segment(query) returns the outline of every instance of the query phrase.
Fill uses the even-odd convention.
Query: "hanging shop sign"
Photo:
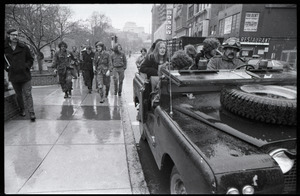
[[[249,13],[249,12],[245,14],[245,18],[244,29],[245,32],[257,32],[259,17],[259,13]]]
[[[166,33],[167,35],[171,35],[172,33],[172,21],[173,9],[167,9],[166,12]]]

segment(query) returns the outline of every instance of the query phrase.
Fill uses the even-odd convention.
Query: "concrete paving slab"
[[[17,193],[28,179],[34,172],[43,160],[46,155],[49,151],[53,145],[46,145],[38,146],[5,146],[4,150],[5,154],[4,164],[5,172],[4,182],[5,186],[5,193],[8,194],[13,193],[13,194]]]
[[[63,131],[66,127],[68,123],[67,121],[45,120],[41,119],[33,123],[28,120],[28,121],[13,120],[5,124],[4,128],[6,131],[4,132],[5,140],[4,138],[5,145],[26,145],[49,144],[54,144],[57,140]]]
[[[100,103],[100,97],[99,93],[95,92],[91,93],[93,94],[88,94],[84,100],[83,99],[81,105],[88,105],[105,106],[120,106],[120,102],[121,102],[120,98],[118,96],[110,95],[106,98],[104,103]]]
[[[43,192],[58,191],[68,191],[66,190],[79,191],[89,189],[107,189],[105,190],[114,189],[130,189],[130,185],[124,144],[115,144],[113,145],[55,145],[37,170],[21,189],[19,193]]]
[[[81,103],[81,98],[79,97],[73,97],[66,99],[62,96],[64,96],[64,94],[62,94],[58,96],[50,95],[49,95],[45,97],[35,97],[34,95],[33,99],[34,105],[76,105],[74,106],[82,104]]]
[[[98,121],[88,120],[84,121],[80,120],[81,121],[71,121],[57,142],[57,144],[120,144],[124,143],[124,139],[123,130],[122,126],[121,121],[112,120],[108,121]]]
[[[76,109],[76,112],[72,118],[74,119],[89,120],[120,120],[121,118],[120,113],[120,109],[119,107],[101,106],[81,106]]]
[[[56,105],[34,105],[36,120],[37,121],[41,119],[54,120],[73,120],[74,118],[74,113],[76,112],[76,108],[80,106],[72,105],[68,105],[70,104],[66,105],[60,105],[62,106]],[[13,119],[15,120],[29,120],[29,116],[27,115],[26,117],[16,116],[17,117]]]

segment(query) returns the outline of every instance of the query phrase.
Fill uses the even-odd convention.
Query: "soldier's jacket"
[[[53,61],[52,67],[57,69],[59,73],[61,69],[62,70],[63,70],[67,68],[68,67],[73,68],[69,66],[71,65],[71,61],[75,60],[73,55],[69,51],[65,50],[67,51],[60,51],[56,52],[54,56]]]
[[[111,58],[109,53],[105,51],[100,51],[102,52],[97,51],[95,54],[94,58],[93,65],[99,74],[99,72],[102,72],[104,75],[108,70],[112,71],[113,67],[112,68],[112,63]]]
[[[214,55],[216,56],[212,57],[208,63],[207,68],[209,70],[227,69],[233,69],[241,65],[246,64],[238,58],[230,59],[229,59],[224,55]]]
[[[115,68],[119,68],[123,67],[125,70],[127,67],[127,62],[125,54],[122,52],[116,52],[112,53],[111,57],[114,69]]]

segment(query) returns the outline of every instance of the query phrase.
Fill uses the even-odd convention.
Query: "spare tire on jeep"
[[[254,85],[244,85],[237,88],[225,88],[221,90],[221,94],[220,99],[221,105],[226,109],[234,113],[244,117],[263,122],[271,123],[275,124],[292,125],[297,125],[297,105],[296,98],[297,96],[296,87],[292,86],[287,86],[285,87],[281,86],[252,84]]]

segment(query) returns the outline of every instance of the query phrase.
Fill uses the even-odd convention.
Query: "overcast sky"
[[[112,22],[112,26],[121,30],[122,30],[126,22],[135,22],[138,27],[144,27],[145,33],[149,33],[151,28],[151,18],[152,20],[151,14],[152,4],[61,4],[68,6],[73,12],[73,17],[76,21],[81,19],[84,20],[89,18],[95,10],[96,11],[107,16]]]

